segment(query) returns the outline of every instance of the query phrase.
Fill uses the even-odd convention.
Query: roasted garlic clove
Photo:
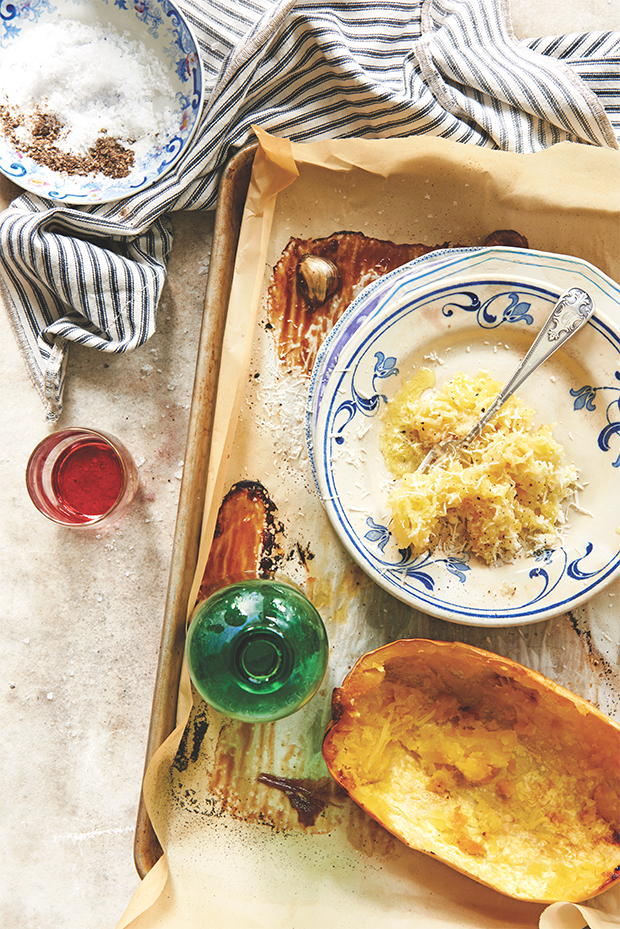
[[[322,305],[331,296],[336,292],[340,283],[340,277],[338,269],[334,263],[328,259],[314,255],[304,255],[297,264],[297,277],[299,288],[305,300],[314,308]]]

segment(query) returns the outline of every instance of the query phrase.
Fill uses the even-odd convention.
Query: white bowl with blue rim
[[[128,176],[115,179],[100,173],[81,176],[40,164],[18,147],[0,130],[0,171],[25,190],[65,204],[91,204],[118,200],[145,189],[167,174],[188,149],[199,122],[204,100],[204,74],[199,48],[185,17],[170,0],[150,0],[146,3],[116,3],[110,0],[12,0],[3,6],[0,21],[0,77],[2,72],[2,50],[10,49],[13,54],[24,54],[24,60],[29,60],[29,36],[32,42],[32,30],[40,23],[62,24],[70,20],[94,26],[112,27],[117,34],[139,43],[155,55],[155,59],[168,75],[172,94],[166,100],[166,125],[157,135],[142,145]],[[153,105],[158,106],[157,93],[153,93]]]
[[[510,626],[537,622],[568,611],[604,589],[620,572],[620,345],[620,287],[595,267],[576,258],[522,249],[494,248],[441,250],[414,261],[386,275],[363,290],[339,320],[322,346],[311,379],[306,426],[308,448],[316,485],[335,532],[354,561],[384,589],[416,609],[453,622],[481,626]],[[597,308],[590,322],[520,387],[517,393],[536,413],[536,422],[552,424],[554,435],[578,469],[583,486],[556,547],[497,566],[488,566],[465,552],[456,555],[430,550],[416,556],[398,546],[390,530],[391,516],[387,499],[392,482],[378,445],[384,409],[397,390],[421,365],[434,369],[437,389],[459,372],[473,375],[484,369],[500,382],[508,380],[562,291],[574,284],[591,294]]]

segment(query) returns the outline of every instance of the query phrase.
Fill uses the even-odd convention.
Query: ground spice
[[[122,145],[118,139],[106,137],[105,129],[85,155],[71,153],[62,150],[56,143],[61,139],[64,127],[55,115],[38,110],[26,116],[12,113],[9,107],[0,105],[0,122],[4,134],[20,153],[29,157],[38,164],[59,172],[83,176],[99,173],[111,178],[117,179],[129,176],[134,163],[134,153]],[[23,142],[18,135],[18,129],[29,127],[31,141]]]
[[[28,23],[0,53],[0,132],[17,152],[50,169],[72,175],[104,175],[110,178],[124,178],[133,173],[144,159],[150,159],[154,144],[165,145],[166,139],[178,124],[174,74],[153,48],[126,32],[119,33],[110,24],[86,23],[64,18],[59,20]]]

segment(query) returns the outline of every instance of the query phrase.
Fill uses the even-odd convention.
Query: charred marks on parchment
[[[325,778],[317,780],[289,778],[267,773],[262,773],[257,777],[258,781],[268,787],[273,788],[285,794],[296,813],[300,824],[305,828],[314,826],[318,817],[323,813],[328,804],[333,804],[337,796],[334,792],[335,784],[331,778]],[[346,793],[339,788],[344,800]]]
[[[400,244],[367,236],[360,232],[340,231],[325,237],[305,239],[291,237],[273,268],[266,304],[267,318],[263,323],[264,328],[274,333],[277,357],[284,370],[294,370],[310,375],[320,347],[330,330],[350,304],[361,288],[408,262],[438,249],[453,247],[453,243],[446,242],[430,245],[419,243]],[[528,248],[528,240],[516,230],[495,230],[485,239],[484,244]],[[470,241],[459,245],[477,245]]]
[[[181,793],[177,793],[176,797],[179,807],[185,811],[197,815],[209,817],[222,817],[224,812],[219,801],[215,798],[204,796],[192,788],[187,788]]]
[[[277,508],[263,484],[254,480],[242,480],[233,485],[223,499],[218,514],[212,545],[196,602],[201,602],[224,581],[250,576],[272,577],[285,556],[281,541],[284,530],[277,516]]]
[[[186,771],[190,763],[196,763],[200,754],[201,747],[209,725],[207,708],[205,704],[193,708],[178,746],[172,767],[179,771]]]
[[[585,649],[586,659],[592,670],[596,673],[599,678],[605,678],[609,684],[615,683],[617,686],[620,685],[620,677],[616,668],[607,661],[593,642],[591,631],[585,617],[580,618],[576,612],[570,611],[567,614],[572,627]]]
[[[289,552],[286,559],[289,563],[297,559],[303,567],[307,568],[309,562],[313,560],[315,556],[310,547],[310,543],[307,543],[304,548],[301,543],[302,542],[297,541]]]
[[[523,248],[529,248],[529,246],[527,238],[514,230],[496,230],[485,239],[483,245],[486,246],[499,246]]]
[[[411,260],[440,247],[417,244],[398,245],[389,241],[376,239],[357,232],[341,231],[326,237],[311,239],[291,238],[274,267],[267,295],[267,322],[263,325],[274,332],[278,359],[284,369],[310,374],[319,349],[324,339],[361,287]],[[300,264],[311,259],[318,268],[317,281],[325,280],[325,298],[316,290],[310,300],[306,280],[298,272]],[[321,262],[328,262],[322,268]]]

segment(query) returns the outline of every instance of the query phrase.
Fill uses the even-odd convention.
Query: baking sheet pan
[[[257,145],[247,146],[232,156],[223,175],[218,197],[211,255],[188,429],[188,435],[165,608],[145,762],[145,771],[155,752],[174,729],[177,721],[177,701],[184,646],[187,605],[198,555],[216,389],[220,363],[221,343],[229,297],[242,215]],[[141,794],[134,841],[134,859],[138,873],[142,879],[161,856],[162,850],[149,818]]]
[[[334,908],[351,900],[346,925],[359,925],[361,897],[374,903],[364,916],[369,925],[408,888],[407,869],[413,868],[412,896],[389,919],[389,926],[428,907],[430,896],[437,902],[427,925],[455,926],[454,914],[464,907],[477,924],[534,925],[540,908],[514,907],[512,901],[490,898],[469,880],[455,874],[446,886],[446,870],[395,847],[383,832],[353,812],[345,832],[349,845],[327,828],[310,842],[281,798],[257,790],[253,773],[244,771],[244,758],[276,769],[296,739],[296,726],[301,725],[316,750],[326,721],[331,687],[339,684],[347,665],[345,658],[333,664],[311,720],[294,717],[282,726],[276,741],[259,727],[240,745],[221,722],[213,727],[200,703],[194,702],[183,750],[191,755],[192,765],[172,754],[173,801],[177,803],[178,822],[169,827],[164,801],[157,813],[160,831],[172,861],[181,841],[188,861],[201,859],[200,868],[209,866],[214,887],[201,886],[195,903],[215,907],[212,925],[229,924],[234,915],[251,926],[249,885],[264,891],[260,918],[279,926],[286,901],[277,891],[284,875],[311,878],[308,889],[296,888],[296,904],[301,908],[295,926],[316,925]],[[261,308],[255,336],[255,350],[227,482],[260,476],[274,491],[292,556],[287,564],[289,575],[306,586],[316,606],[329,612],[335,653],[358,654],[386,640],[413,634],[468,642],[510,656],[555,678],[612,713],[618,710],[616,588],[610,591],[593,629],[588,609],[531,627],[491,630],[457,627],[423,615],[409,612],[374,587],[341,557],[304,469],[296,466],[305,453],[291,424],[299,421],[304,405],[304,379],[280,377],[262,363],[273,352],[272,329]],[[423,235],[419,227],[393,231],[380,178],[373,181],[379,194],[368,202],[368,185],[347,184],[337,166],[327,190],[323,168],[305,164],[303,181],[280,195],[268,247],[267,270],[273,266],[290,235],[323,235],[348,225],[389,238],[399,234],[415,242]],[[175,723],[174,704],[187,603],[179,603],[176,624],[167,613],[149,745],[152,754]],[[479,175],[478,207],[456,223],[460,244],[476,244],[505,217],[528,224],[535,233],[540,217],[523,206],[520,212],[507,201],[495,215],[488,214],[489,192]],[[447,216],[432,212],[435,192],[426,170],[417,178],[420,190],[407,193],[428,215],[426,242],[441,234]],[[144,827],[136,836],[138,871],[146,873],[160,852]],[[249,867],[247,878],[234,901],[223,886],[226,860]],[[226,804],[211,804],[204,771],[216,771],[227,766]],[[171,588],[174,601],[175,575],[194,569],[198,526],[183,555],[175,549]],[[249,830],[255,840],[259,829],[271,865],[268,882],[247,845]],[[162,798],[168,789],[168,763],[163,757],[153,779]],[[189,493],[195,474],[188,474],[188,497],[180,505],[179,520],[183,524],[183,506],[196,506]],[[203,469],[206,465],[209,426],[204,447],[195,451]],[[319,905],[308,897],[318,881],[323,891]],[[345,862],[337,877],[330,872],[330,860]],[[335,825],[343,825],[337,805],[328,813]],[[200,429],[204,397],[198,396],[195,405]],[[470,241],[462,241],[463,230],[471,217]],[[199,745],[197,736],[210,728],[210,736]],[[168,641],[178,650],[170,661]],[[184,886],[189,895],[191,879],[183,875]],[[331,205],[318,216],[317,203]],[[549,243],[532,241],[533,247],[549,248]],[[224,845],[217,829],[227,829]],[[298,506],[301,480],[304,506]],[[478,909],[483,896],[485,915]],[[206,404],[206,420],[213,415]]]

